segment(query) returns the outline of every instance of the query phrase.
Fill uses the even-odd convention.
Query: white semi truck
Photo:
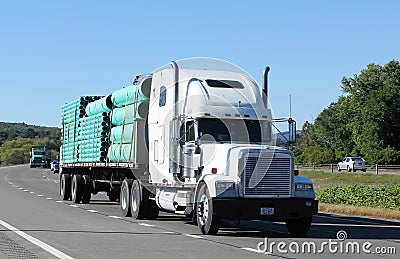
[[[89,203],[91,195],[103,191],[107,192],[111,201],[119,201],[123,215],[141,219],[156,219],[160,210],[192,217],[203,234],[217,234],[222,218],[235,220],[250,219],[285,221],[289,233],[301,235],[309,231],[313,215],[317,213],[318,205],[311,180],[298,175],[294,169],[294,156],[291,150],[274,146],[272,113],[267,101],[267,84],[268,66],[263,72],[263,89],[247,74],[233,65],[214,60],[199,59],[191,61],[172,62],[149,75],[137,77],[133,85],[149,98],[148,112],[143,116],[132,115],[129,111],[130,88],[126,88],[126,101],[124,106],[117,108],[113,102],[118,97],[113,94],[103,98],[106,105],[104,116],[109,117],[111,126],[115,114],[124,111],[118,141],[114,139],[117,126],[112,126],[109,135],[105,134],[107,152],[105,159],[98,161],[82,160],[63,160],[63,146],[61,150],[60,192],[64,200],[71,199],[75,202]],[[63,135],[71,130],[71,118],[68,114],[68,119],[64,118]],[[130,135],[130,144],[123,144],[124,133]],[[289,127],[293,132],[293,120],[289,119]],[[87,114],[81,114],[81,119],[87,119]],[[74,147],[80,148],[75,142]]]

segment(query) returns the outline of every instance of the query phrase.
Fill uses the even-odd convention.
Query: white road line
[[[56,180],[53,180],[54,183],[60,183]]]
[[[79,208],[79,206],[77,205],[69,205],[70,207]]]
[[[189,234],[184,234],[185,236],[194,238],[199,239],[205,239],[203,237],[195,235]]]
[[[24,189],[20,187],[17,189],[22,190]]]
[[[59,203],[63,203],[63,201],[61,200],[59,200],[55,202]]]
[[[0,224],[4,227],[15,233],[33,244],[34,244],[58,258],[66,259],[70,259],[74,258],[70,256],[51,246],[35,238],[16,228],[1,220],[0,219]]]
[[[97,213],[97,211],[95,210],[86,210],[89,212],[93,213]]]
[[[261,250],[256,249],[252,248],[244,247],[240,249],[244,250],[257,253],[266,254],[272,254],[269,252],[265,252]]]
[[[138,223],[139,225],[149,227],[153,227],[155,226],[150,224],[144,223]]]
[[[14,183],[11,182],[7,182],[11,185]]]
[[[400,228],[400,226],[396,225],[374,225],[356,224],[349,224],[331,223],[312,223],[312,226],[334,226],[341,227],[345,226],[346,227],[361,227],[366,228],[364,227],[371,228]]]
[[[30,194],[35,194],[35,193],[31,191]]]
[[[39,197],[43,197],[43,195],[36,195]]]
[[[24,189],[23,191],[25,192],[29,192],[29,190]]]
[[[121,217],[117,216],[113,216],[112,215],[108,216],[108,217],[116,219],[121,219]]]
[[[45,198],[48,200],[52,200],[54,198],[49,197]]]

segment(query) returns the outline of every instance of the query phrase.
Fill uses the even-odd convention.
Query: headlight
[[[234,188],[234,182],[228,181],[217,181],[216,183],[216,187],[217,193],[219,193],[231,188]]]
[[[219,196],[229,196],[227,197],[233,196],[237,196],[237,192],[235,188],[235,185],[233,181],[216,181],[215,183],[216,191],[216,195]]]
[[[296,191],[309,191],[313,190],[313,185],[310,183],[297,183],[296,186]]]

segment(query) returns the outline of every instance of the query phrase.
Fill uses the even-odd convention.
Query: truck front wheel
[[[213,215],[213,205],[212,200],[207,187],[206,184],[202,184],[199,188],[198,193],[196,199],[196,212],[195,210],[196,215],[197,223],[202,233],[208,235],[214,235],[218,232],[220,224],[220,220],[217,216]]]
[[[286,221],[286,227],[289,233],[291,234],[303,236],[310,230],[311,225],[312,221],[312,217],[308,217],[306,218],[298,219],[294,220],[290,220]]]

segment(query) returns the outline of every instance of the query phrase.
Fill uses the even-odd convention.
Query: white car
[[[341,162],[339,162],[337,166],[338,170],[339,171],[343,170],[347,170],[349,172],[354,171],[352,172],[356,172],[356,170],[360,170],[364,172],[366,172],[367,167],[366,162],[362,157],[356,156],[354,157],[347,157]]]
[[[55,172],[53,173],[58,173],[59,171],[59,160],[55,160],[51,162],[51,171]]]

